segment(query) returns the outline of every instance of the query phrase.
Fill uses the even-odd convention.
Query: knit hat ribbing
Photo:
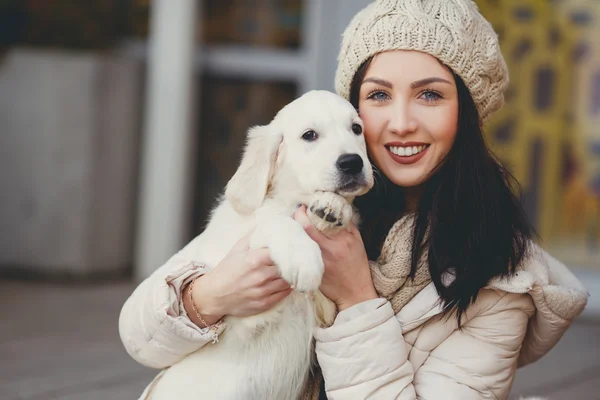
[[[461,77],[471,94],[483,122],[504,104],[503,94],[507,87],[509,79],[507,67],[499,47],[498,38],[491,25],[479,12],[475,3],[471,0],[376,0],[356,15],[345,30],[339,55],[335,81],[338,94],[349,100],[351,82],[357,70],[364,61],[378,53],[391,50],[415,50],[430,54],[435,57]]]

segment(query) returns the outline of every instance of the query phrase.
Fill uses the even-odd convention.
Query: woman
[[[303,207],[293,215],[322,249],[326,269],[321,291],[337,304],[339,313],[332,327],[316,332],[316,354],[322,371],[314,374],[304,397],[317,399],[323,376],[328,399],[402,398],[445,399],[507,398],[517,367],[535,361],[552,348],[586,304],[587,292],[564,266],[531,244],[531,229],[510,187],[508,173],[498,164],[484,144],[481,126],[489,114],[501,107],[509,76],[494,31],[470,0],[378,0],[356,15],[344,33],[336,80],[336,90],[356,106],[365,124],[365,137],[372,162],[380,173],[375,189],[356,202],[364,220],[360,233],[356,228],[328,239],[309,223]],[[289,286],[279,278],[264,250],[249,251],[241,242],[216,269],[193,282],[192,302],[182,294],[191,280],[203,274],[202,267],[176,256],[140,286],[123,307],[120,323],[121,336],[130,355],[147,366],[163,368],[203,346],[225,326],[219,322],[224,315],[251,315],[271,307],[290,293]],[[195,303],[202,320],[192,311]]]

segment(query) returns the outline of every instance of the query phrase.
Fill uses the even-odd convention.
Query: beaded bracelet
[[[195,277],[191,282],[188,287],[189,300],[197,318],[204,324],[205,328],[213,331],[212,340],[212,344],[219,342],[219,335],[217,331],[220,326],[223,322],[223,317],[221,319],[211,326],[206,322],[197,308],[193,299],[192,294],[193,287],[195,282],[199,277]]]

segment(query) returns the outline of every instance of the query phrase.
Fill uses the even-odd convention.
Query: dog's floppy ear
[[[268,187],[273,174],[279,146],[283,140],[283,136],[275,132],[270,125],[256,126],[248,130],[247,141],[243,157],[237,170],[228,183],[224,194],[238,213],[246,215],[251,213],[261,205],[267,193]]]

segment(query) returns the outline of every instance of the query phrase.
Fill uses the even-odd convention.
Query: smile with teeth
[[[410,156],[415,155],[421,152],[426,149],[429,145],[421,145],[419,146],[410,146],[406,147],[396,146],[389,146],[388,149],[394,154],[400,156]]]

